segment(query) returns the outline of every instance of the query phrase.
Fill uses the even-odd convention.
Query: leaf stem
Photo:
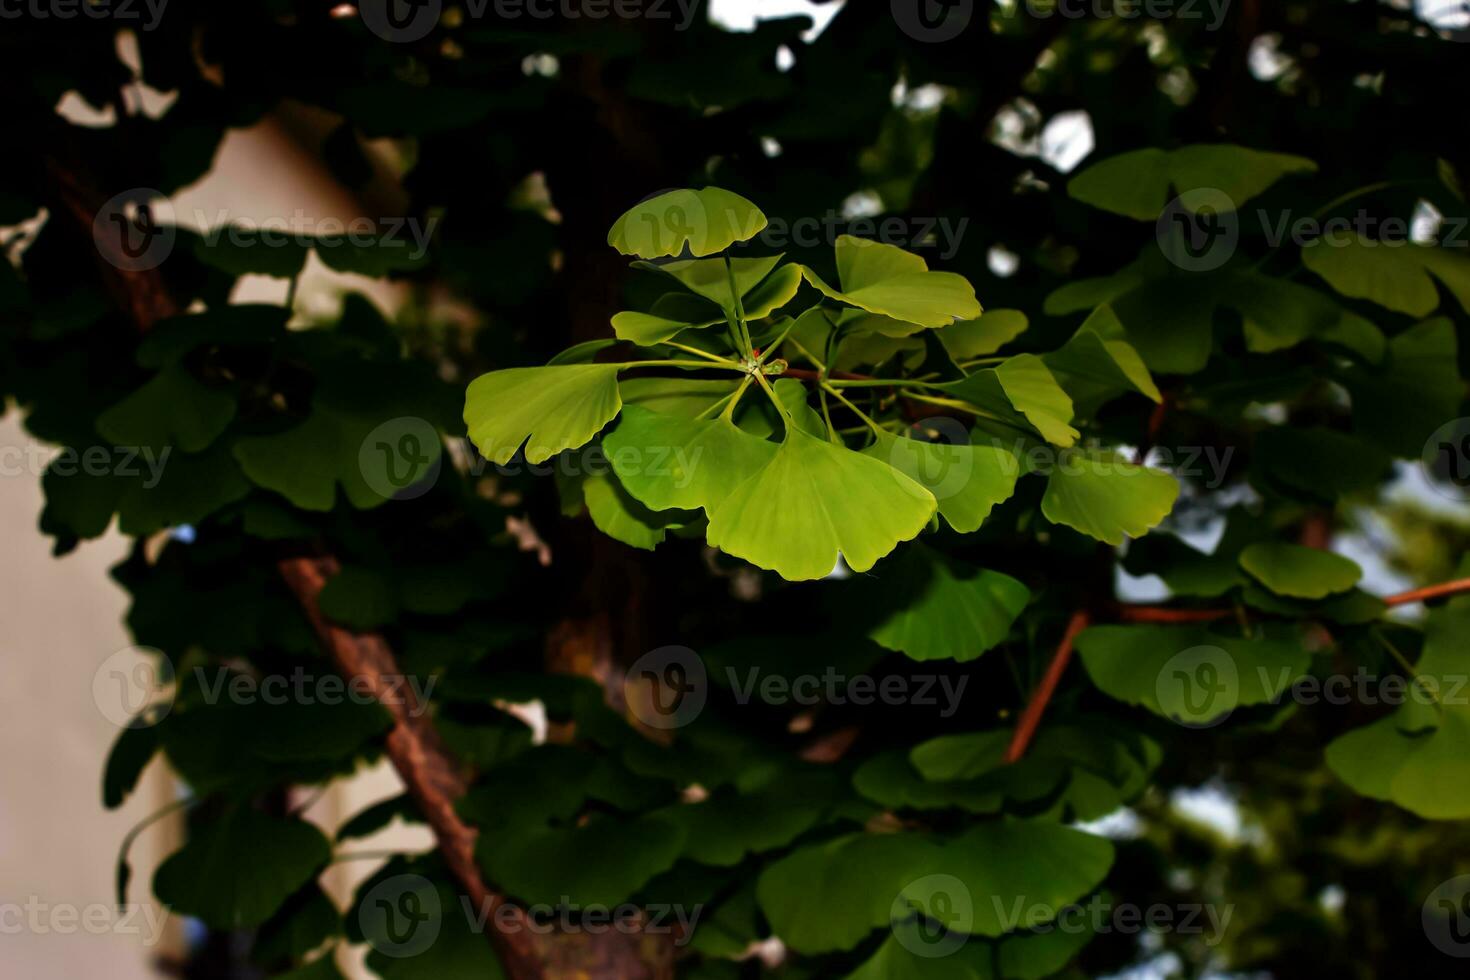
[[[727,279],[732,298],[733,308],[726,310],[727,317],[735,327],[740,337],[744,352],[747,358],[753,357],[753,348],[748,327],[746,323],[742,302],[734,274],[731,260],[728,254],[723,256],[727,275]]]
[[[746,373],[746,369],[736,362],[722,359],[720,363],[690,360],[666,359],[658,360],[628,361],[618,365],[619,369],[660,366],[731,370],[741,373]]]
[[[1428,693],[1439,710],[1443,710],[1438,694],[1432,685],[1426,684],[1421,676],[1403,653],[1383,635],[1379,627],[1375,626],[1368,632],[1382,645],[1416,685]]]
[[[720,364],[738,366],[738,362],[712,354],[694,347],[681,344],[667,340],[661,343],[665,346],[672,347],[677,349]]]
[[[872,418],[865,413],[828,382],[820,382],[824,394],[829,392],[838,400],[861,419],[875,434],[881,435],[883,431]]]
[[[788,342],[794,346],[798,353],[809,361],[817,368],[819,372],[825,373],[827,369],[826,365],[819,359],[805,348],[801,343],[794,338],[790,338]]]
[[[720,415],[721,419],[728,421],[732,419],[734,411],[743,394],[751,383],[753,375],[747,374],[742,380],[737,388],[728,398],[728,403]]]

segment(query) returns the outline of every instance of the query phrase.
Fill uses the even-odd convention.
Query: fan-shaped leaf
[[[1308,599],[1320,599],[1352,588],[1362,576],[1362,570],[1352,560],[1328,551],[1280,541],[1268,541],[1253,544],[1245,548],[1239,556],[1240,567],[1273,592],[1285,596]]]
[[[1234,210],[1287,174],[1316,172],[1316,164],[1302,157],[1253,150],[1230,144],[1199,144],[1168,151],[1150,148],[1120,154],[1087,167],[1068,182],[1068,193],[1075,199],[1110,212],[1145,221],[1156,219],[1174,194],[1197,189],[1214,189],[1225,195],[1219,210]]]
[[[732,491],[710,516],[708,543],[760,567],[774,570],[788,580],[819,579],[835,569],[839,553],[855,571],[866,571],[902,541],[915,537],[926,525],[936,509],[935,499],[927,490],[891,466],[788,426],[785,440],[769,462]]]
[[[674,190],[639,203],[619,217],[610,230],[607,241],[622,254],[639,256],[646,259],[678,255],[686,249],[697,258],[723,251],[736,242],[748,240],[767,226],[767,218],[754,204],[737,194],[718,188],[711,187],[698,190]]]
[[[1062,524],[1112,545],[1120,544],[1124,536],[1139,537],[1158,524],[1170,511],[1179,493],[1179,483],[1171,474],[1129,463],[1115,452],[1062,453],[1051,473],[1041,506],[1043,514],[1054,523]]]
[[[811,269],[803,267],[802,274],[810,284],[830,298],[873,313],[928,327],[942,327],[956,320],[969,320],[980,316],[982,311],[970,283],[957,273],[931,272],[921,257],[892,245],[843,235],[839,237],[835,248],[841,290],[834,289]]]
[[[617,377],[621,364],[580,364],[533,368],[513,368],[482,375],[469,386],[463,415],[472,441],[488,460],[505,465],[525,444],[527,461],[540,463],[561,451],[582,447],[617,415],[622,405]]]

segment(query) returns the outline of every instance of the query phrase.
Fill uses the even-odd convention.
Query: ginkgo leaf
[[[1029,354],[1022,354],[1010,358],[993,368],[985,368],[962,379],[938,387],[987,411],[1004,415],[1017,413],[1050,443],[1065,447],[1073,445],[1079,433],[1069,424],[1073,416],[1073,402],[1040,357]]]
[[[1470,816],[1470,712],[1462,705],[1444,706],[1438,725],[1431,732],[1412,734],[1401,731],[1397,713],[1342,735],[1327,746],[1325,756],[1328,766],[1357,793],[1377,799],[1389,800],[1427,819],[1463,820]]]
[[[360,460],[360,451],[375,428],[394,416],[392,412],[374,413],[355,405],[319,400],[306,420],[294,428],[273,435],[240,439],[233,448],[234,456],[250,481],[280,494],[304,510],[327,511],[333,508],[339,487],[353,508],[366,509],[376,507],[390,499],[376,482],[370,482]],[[426,444],[415,438],[415,451],[422,454],[412,461],[412,473],[433,473],[442,453],[442,443],[437,437]]]
[[[1017,929],[1034,928],[1051,921],[1070,903],[1096,888],[1108,873],[1114,858],[1114,846],[1105,838],[1047,821],[1006,819],[981,823],[942,847],[942,870],[963,882],[973,901],[973,919],[969,933],[997,937]],[[922,909],[933,907],[928,889],[946,887],[942,879],[926,875],[906,887],[903,895]]]
[[[742,297],[741,311],[748,322],[764,318],[790,301],[799,289],[801,278],[799,266],[788,265],[769,273],[781,257],[732,260],[728,271],[723,258],[656,263],[639,262],[634,265],[670,276],[694,293],[672,293],[660,298],[648,313],[625,311],[612,316],[612,324],[617,337],[643,346],[650,346],[672,338],[685,330],[698,330],[726,322],[736,311],[731,301],[729,278],[731,271]]]
[[[655,513],[630,495],[625,486],[612,474],[603,471],[587,474],[581,481],[581,495],[594,525],[603,533],[614,539],[643,550],[652,550],[664,540],[668,528],[679,526],[687,522],[691,515],[680,511],[670,511]]]
[[[608,233],[608,244],[623,254],[649,259],[678,255],[686,249],[694,256],[701,257],[723,251],[736,242],[748,240],[767,226],[766,216],[751,202],[736,193],[711,187],[698,190],[681,189],[668,192],[639,203],[619,217]]]
[[[623,487],[638,501],[657,512],[673,508],[712,512],[733,489],[768,463],[778,450],[775,444],[744,432],[725,418],[700,420],[656,413],[635,405],[627,405],[616,427],[603,439],[604,450]]]
[[[1256,636],[1240,637],[1217,633],[1201,626],[1137,625],[1094,626],[1077,635],[1076,646],[1087,673],[1102,692],[1127,703],[1143,706],[1161,716],[1187,724],[1203,726],[1217,722],[1239,707],[1264,703],[1279,696],[1306,671],[1310,656],[1294,630],[1287,628],[1259,628]]]
[[[840,289],[834,289],[809,268],[803,267],[802,274],[811,285],[830,298],[873,313],[928,327],[942,327],[956,320],[971,320],[981,315],[982,310],[971,285],[965,278],[955,273],[930,271],[922,257],[885,243],[841,235],[835,247]]]
[[[1109,544],[1120,545],[1124,536],[1139,537],[1158,524],[1171,510],[1180,490],[1177,478],[1165,472],[1129,463],[1116,453],[1106,451],[1086,452],[1063,453],[1051,471],[1041,505],[1042,513],[1053,523],[1062,524]]]
[[[864,453],[885,462],[925,487],[936,497],[939,512],[950,526],[963,534],[977,530],[995,505],[1010,498],[1020,473],[1020,465],[1012,454],[1000,446],[970,443],[932,442],[893,434],[883,429]]]
[[[197,917],[213,927],[226,930],[259,925],[268,919],[291,895],[330,860],[332,850],[322,832],[308,822],[270,816],[243,804],[234,804],[218,818],[196,830],[185,845],[159,865],[154,880],[154,890],[159,899],[178,912]]]
[[[761,283],[767,279],[783,257],[779,254],[767,257],[730,259],[728,267],[725,258],[698,259],[656,262],[634,262],[633,267],[669,276],[690,291],[724,309],[733,309],[730,281],[732,276],[743,300]],[[799,277],[797,266],[786,266],[793,272]]]
[[[874,929],[889,924],[895,900],[907,884],[925,874],[938,859],[939,847],[914,834],[851,834],[801,848],[764,870],[756,886],[759,903],[776,934],[790,947],[809,954],[852,947]]]
[[[708,543],[790,580],[821,579],[835,569],[839,553],[855,571],[866,571],[902,541],[916,537],[936,511],[936,500],[927,490],[891,466],[789,426],[784,441],[768,463],[733,490],[710,516]]]
[[[483,455],[493,463],[505,465],[525,445],[526,461],[537,464],[564,450],[578,448],[590,441],[619,411],[622,405],[617,377],[621,364],[579,364],[547,367],[513,368],[489,373],[473,381],[467,390],[464,416],[470,438]]]
[[[1110,307],[1105,304],[1098,307],[1077,332],[1060,348],[1042,356],[1042,360],[1084,416],[1089,416],[1103,403],[1128,390],[1136,391],[1155,402],[1163,400],[1147,367],[1135,349],[1124,339],[1126,332]]]
[[[1199,189],[1217,190],[1220,194],[1210,196],[1220,211],[1232,211],[1288,174],[1316,172],[1317,164],[1303,157],[1254,150],[1230,144],[1196,144],[1169,151],[1151,147],[1114,156],[1085,168],[1068,182],[1067,191],[1075,199],[1110,212],[1145,221],[1156,220],[1174,194]]]
[[[1027,330],[1029,325],[1026,315],[1022,311],[1011,309],[992,309],[984,312],[978,319],[958,321],[944,328],[939,335],[941,342],[957,362],[992,354],[1007,343]]]
[[[1250,575],[1273,592],[1285,596],[1307,599],[1320,599],[1332,594],[1346,591],[1356,585],[1362,576],[1361,568],[1352,560],[1329,551],[1280,541],[1265,541],[1250,545],[1240,553],[1239,564]]]
[[[174,364],[164,369],[122,401],[102,412],[97,419],[98,433],[120,446],[174,446],[188,453],[198,452],[209,446],[228,426],[237,411],[234,394],[201,384],[182,365]]]
[[[869,958],[842,980],[992,980],[988,962],[982,959],[989,951],[981,948],[979,941],[969,942],[957,949],[950,948],[961,939],[959,934],[936,929],[930,921],[915,914],[913,919],[892,923],[892,932]]]
[[[1437,246],[1400,242],[1373,241],[1353,234],[1347,241],[1319,239],[1302,249],[1302,262],[1325,280],[1341,295],[1368,300],[1386,308],[1417,317],[1426,316],[1440,307],[1436,279],[1455,297],[1466,312],[1470,312],[1470,257]]]
[[[1343,383],[1351,395],[1354,430],[1397,456],[1414,457],[1421,454],[1425,440],[1447,420],[1457,417],[1465,388],[1459,372],[1457,328],[1448,317],[1436,317],[1408,329],[1390,339],[1384,362],[1379,368],[1355,368],[1344,374]]]
[[[687,329],[702,329],[724,321],[716,319],[699,322],[692,322],[670,319],[649,313],[623,311],[614,315],[610,321],[617,339],[628,341],[641,346],[652,346],[672,339]]]
[[[915,660],[951,658],[960,662],[971,661],[1004,639],[1030,598],[1030,591],[1020,582],[1005,574],[984,569],[964,569],[931,549],[915,543],[894,564],[895,595],[892,608],[867,635],[884,648],[901,652]]]
[[[700,415],[734,392],[738,383],[732,380],[649,377],[623,379],[619,381],[619,390],[624,406],[638,406],[653,412],[691,418]]]
[[[1328,766],[1356,792],[1378,799],[1389,800],[1429,819],[1463,819],[1470,816],[1470,715],[1461,692],[1470,661],[1464,639],[1470,624],[1470,598],[1458,597],[1432,610],[1427,617],[1423,649],[1412,675],[1415,689],[1398,710],[1371,724],[1346,733],[1329,744],[1325,753]]]

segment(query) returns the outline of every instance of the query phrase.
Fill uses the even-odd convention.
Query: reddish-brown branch
[[[1018,761],[1024,754],[1070,660],[1076,635],[1089,624],[1091,618],[1087,610],[1078,610],[1072,617],[1043,678],[1032,693],[1017,724],[1005,757],[1007,763]],[[1182,609],[1143,605],[1120,605],[1114,614],[1119,621],[1129,623],[1178,624],[1209,622],[1232,615],[1234,610],[1230,608]],[[1386,606],[1393,607],[1470,593],[1470,577],[1431,585],[1383,597]]]
[[[1174,609],[1152,606],[1124,605],[1118,608],[1117,617],[1120,622],[1175,624],[1210,622],[1231,614],[1231,609]]]
[[[1087,610],[1077,610],[1071,617],[1061,640],[1043,678],[1034,690],[1019,720],[1005,756],[1006,763],[1014,763],[1023,756],[1070,660],[1076,636],[1089,624],[1091,617]]]
[[[1466,593],[1470,593],[1470,577],[1427,586],[1384,597],[1383,601],[1388,607],[1393,607]]]
[[[394,653],[380,634],[352,632],[325,619],[317,600],[327,581],[339,571],[339,563],[332,557],[294,557],[279,562],[279,572],[297,598],[327,652],[342,675],[364,681],[375,698],[393,715],[394,724],[385,742],[389,757],[434,834],[445,863],[476,909],[497,925],[488,933],[511,977],[526,978],[540,976],[539,958],[531,931],[525,927],[520,909],[511,908],[507,925],[504,898],[488,889],[474,858],[477,832],[461,819],[453,806],[465,791],[465,784],[423,708],[413,700],[410,685],[403,685]]]
[[[1166,607],[1145,605],[1120,605],[1115,616],[1120,622],[1143,623],[1187,623],[1208,622],[1232,615],[1234,610],[1230,608],[1175,609]],[[1383,597],[1382,601],[1389,607],[1396,607],[1470,592],[1470,577],[1431,585]]]

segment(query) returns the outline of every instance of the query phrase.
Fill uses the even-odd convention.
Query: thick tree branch
[[[394,725],[387,737],[387,754],[434,834],[445,863],[476,909],[486,912],[495,926],[488,935],[512,977],[525,978],[540,976],[539,958],[531,931],[524,926],[523,913],[517,908],[510,917],[512,928],[503,928],[501,908],[507,901],[487,887],[474,858],[477,832],[461,819],[453,806],[467,788],[422,706],[413,702],[411,685],[400,684],[401,674],[393,652],[381,634],[352,632],[331,622],[319,611],[318,596],[328,580],[341,569],[334,557],[292,557],[279,562],[279,572],[297,598],[327,653],[344,676],[365,681],[372,694],[393,715]]]

